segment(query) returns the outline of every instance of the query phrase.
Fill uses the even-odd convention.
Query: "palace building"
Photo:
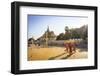
[[[41,40],[46,40],[51,41],[52,40],[56,40],[56,36],[53,31],[50,31],[49,28],[50,27],[48,27],[44,34],[41,36]]]
[[[41,37],[37,39],[37,43],[38,42],[41,44],[48,46],[48,44],[49,42],[54,41],[56,40],[56,36],[53,31],[50,31],[49,28],[49,26],[47,29]]]

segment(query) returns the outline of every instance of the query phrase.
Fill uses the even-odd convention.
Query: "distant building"
[[[28,46],[31,46],[29,45],[34,44],[34,40],[35,42],[34,38],[29,38],[28,41]]]
[[[49,28],[49,26],[47,29],[41,37],[36,40],[37,43],[44,46],[44,45],[47,46],[48,46],[49,42],[54,41],[56,40],[56,36],[53,31],[50,31]]]
[[[56,36],[53,31],[50,31],[49,28],[50,27],[48,27],[44,34],[40,37],[41,42],[42,41],[47,41],[45,40],[51,41],[52,40],[56,40]]]

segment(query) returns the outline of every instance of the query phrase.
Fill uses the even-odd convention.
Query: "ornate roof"
[[[39,38],[47,38],[45,37],[50,38],[56,38],[56,36],[53,31],[50,31],[49,28],[50,27],[48,27],[44,34]]]

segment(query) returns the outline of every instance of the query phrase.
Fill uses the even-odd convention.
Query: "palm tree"
[[[68,32],[69,30],[68,26],[65,27],[65,32]]]

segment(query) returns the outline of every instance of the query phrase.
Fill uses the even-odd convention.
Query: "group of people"
[[[68,42],[68,41],[64,43],[65,48],[64,52],[65,50],[68,54],[69,52],[69,56],[70,55],[76,52],[76,43],[71,41]]]

